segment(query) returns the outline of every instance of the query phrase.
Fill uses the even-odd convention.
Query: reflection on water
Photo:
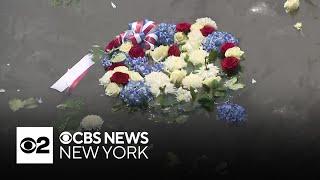
[[[257,2],[255,3],[254,3],[252,7],[249,10],[249,14],[258,15],[264,15],[275,16],[276,14],[276,13],[270,6],[270,5],[265,2]]]
[[[54,7],[69,7],[75,5],[79,5],[80,1],[81,0],[51,0],[51,5]]]

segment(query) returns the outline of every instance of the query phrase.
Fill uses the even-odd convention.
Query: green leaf
[[[93,60],[95,62],[96,62],[100,61],[103,56],[105,52],[104,52],[103,48],[99,47],[101,46],[95,45],[93,46],[92,47],[91,51],[93,55],[92,61]]]
[[[209,95],[204,95],[198,99],[198,103],[205,109],[208,111],[212,111],[214,106],[214,103],[212,99]]]
[[[71,99],[67,100],[63,103],[56,106],[58,109],[63,110],[70,109],[77,110],[81,110],[84,104],[83,100],[81,99]]]
[[[226,94],[226,92],[222,91],[215,91],[214,94],[215,97],[224,97]]]
[[[212,50],[209,54],[208,58],[208,62],[210,63],[214,62],[217,58],[218,56],[218,52],[214,50]]]
[[[219,81],[215,80],[213,80],[211,84],[211,88],[213,89],[217,89],[219,87],[220,83]]]
[[[225,82],[225,86],[228,87],[229,87],[237,82],[238,78],[237,80],[237,77],[232,77],[231,79]]]
[[[240,83],[236,83],[238,84],[234,84],[229,87],[229,89],[234,90],[236,90],[241,89],[245,87],[245,85]]]
[[[122,109],[124,105],[123,103],[119,103],[115,105],[112,107],[112,112],[116,112]]]

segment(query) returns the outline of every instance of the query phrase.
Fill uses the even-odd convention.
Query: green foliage
[[[23,108],[27,109],[31,109],[36,108],[38,107],[38,103],[35,98],[32,97],[24,100],[22,100],[18,98],[11,99],[8,104],[9,104],[10,109],[14,112],[15,112]]]
[[[236,90],[241,89],[245,87],[245,85],[241,83],[238,83],[238,78],[236,77],[232,77],[230,80],[226,81],[224,86],[227,88],[235,91]]]
[[[212,111],[214,107],[214,102],[212,97],[208,94],[206,94],[202,95],[198,100],[198,103],[205,109],[208,111]]]
[[[57,106],[58,112],[58,116],[56,121],[54,121],[54,127],[58,129],[59,132],[67,130],[77,130],[79,127],[81,119],[83,118],[85,114],[84,107],[85,104],[83,100],[78,98],[74,98],[76,99],[69,99],[64,102],[65,103],[60,104]]]
[[[209,54],[208,59],[208,63],[212,63],[215,62],[215,61],[218,57],[218,52],[214,50],[212,50]]]
[[[91,52],[93,55],[92,61],[93,60],[95,62],[99,62],[103,56],[105,52],[104,52],[103,48],[99,47],[101,46],[95,45],[93,46],[92,47]]]

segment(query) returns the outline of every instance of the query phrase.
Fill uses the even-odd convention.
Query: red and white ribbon
[[[68,89],[68,91],[72,91],[79,83],[86,74],[91,66],[94,64],[94,61],[92,61],[93,54],[87,54],[77,63],[63,75],[60,79],[53,84],[50,88],[55,89],[60,92],[62,92]]]

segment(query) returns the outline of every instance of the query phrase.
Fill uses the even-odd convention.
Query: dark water
[[[242,175],[272,176],[278,174],[289,176],[295,174],[303,176],[317,176],[320,165],[320,145],[319,141],[320,115],[320,38],[319,34],[320,26],[320,0],[302,0],[299,12],[294,15],[287,15],[283,9],[284,0],[165,0],[158,1],[144,0],[114,0],[117,8],[113,9],[108,0],[80,0],[79,4],[53,7],[50,0],[0,0],[0,87],[7,91],[0,94],[0,121],[1,147],[4,151],[4,160],[13,171],[33,169],[15,165],[15,126],[50,126],[57,117],[56,106],[71,97],[49,88],[63,73],[83,56],[93,44],[102,45],[127,27],[128,22],[144,18],[167,22],[192,21],[200,17],[212,17],[217,23],[220,30],[234,32],[241,40],[241,46],[246,52],[246,59],[243,63],[247,87],[232,100],[246,107],[250,118],[244,127],[231,127],[216,120],[214,116],[201,113],[194,114],[188,122],[182,125],[168,125],[149,121],[144,114],[137,113],[129,114],[121,112],[115,113],[111,111],[113,101],[109,98],[101,96],[103,89],[98,84],[98,80],[103,74],[103,69],[98,65],[94,66],[71,96],[83,98],[86,104],[86,111],[90,114],[99,114],[105,121],[105,128],[110,123],[122,129],[142,130],[151,132],[151,141],[154,145],[150,161],[119,162],[111,163],[110,161],[56,162],[53,169],[46,167],[38,168],[57,172],[72,171],[71,165],[78,169],[93,169],[98,172],[106,170],[113,171],[130,168],[137,170],[132,175],[138,176],[148,172],[153,173],[158,177],[180,177],[205,175],[214,176],[236,177]],[[13,97],[25,98],[32,97],[41,97],[44,101],[38,108],[13,112],[9,109],[8,102]],[[168,151],[175,153],[181,162],[168,169],[165,158]],[[304,25],[302,33],[298,32],[291,26],[300,20]],[[252,77],[256,80],[257,84],[251,84]]]

